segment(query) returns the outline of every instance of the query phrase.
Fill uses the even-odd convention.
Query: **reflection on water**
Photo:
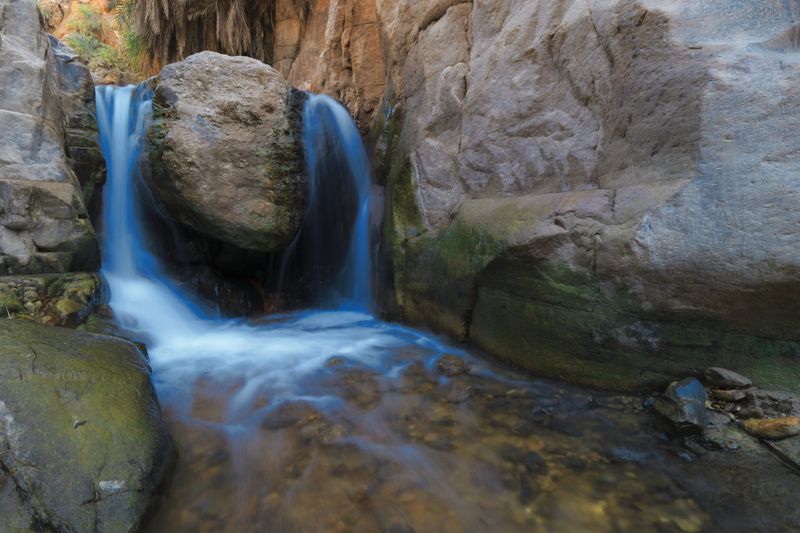
[[[650,415],[641,412],[640,400],[575,390],[556,384],[518,379],[512,374],[493,371],[481,360],[407,328],[387,324],[358,313],[312,312],[277,317],[255,327],[237,325],[212,329],[179,350],[157,347],[151,354],[157,388],[181,454],[178,469],[167,498],[152,525],[152,531],[190,532],[295,531],[637,531],[700,531],[709,528],[711,519],[667,473],[669,465],[680,462],[681,449],[659,437]]]

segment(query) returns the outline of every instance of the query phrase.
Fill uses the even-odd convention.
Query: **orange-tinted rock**
[[[794,436],[800,435],[800,417],[786,417],[777,419],[752,419],[744,421],[743,426],[746,431],[755,437],[773,440],[778,440]]]

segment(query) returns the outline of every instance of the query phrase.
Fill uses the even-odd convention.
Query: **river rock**
[[[712,396],[716,399],[728,402],[738,402],[743,400],[747,398],[747,394],[741,390],[712,390]]]
[[[733,371],[718,367],[709,367],[704,373],[704,380],[711,385],[724,389],[745,389],[752,386],[752,380]]]
[[[774,419],[756,419],[744,420],[743,425],[744,429],[750,434],[756,437],[773,440],[779,440],[794,436],[800,435],[800,417],[789,417]]]
[[[84,322],[100,300],[101,284],[99,276],[93,273],[68,273],[31,276],[0,277],[0,319],[11,318],[31,320],[46,325],[75,327]]]
[[[668,419],[680,430],[702,431],[708,423],[708,415],[705,404],[707,399],[706,391],[702,384],[695,378],[687,378],[681,381],[670,384],[663,395],[657,399],[654,406],[657,411]]]
[[[0,531],[31,530],[106,532],[137,531],[152,502],[154,492],[164,479],[172,458],[172,443],[164,428],[158,403],[150,381],[150,370],[145,358],[133,344],[114,338],[15,320],[2,320],[0,328],[0,430],[0,509],[15,508],[18,512],[0,515]]]
[[[156,196],[175,219],[205,236],[244,249],[266,252],[279,250],[288,245],[297,231],[303,214],[305,183],[301,133],[302,93],[297,92],[271,67],[251,58],[226,56],[211,52],[202,52],[164,68],[155,80],[154,117],[149,134],[151,167],[149,181]]]

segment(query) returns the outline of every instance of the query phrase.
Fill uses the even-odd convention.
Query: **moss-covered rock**
[[[796,390],[800,381],[800,339],[793,330],[759,329],[763,316],[736,322],[689,310],[663,310],[642,300],[630,278],[615,278],[626,262],[625,242],[631,238],[635,228],[615,219],[613,211],[615,196],[609,191],[598,190],[500,199],[464,201],[456,217],[443,231],[405,238],[395,255],[395,290],[402,317],[468,341],[500,359],[542,375],[603,388],[630,390],[656,387],[714,365],[737,369],[761,385]],[[615,263],[598,266],[598,260],[607,261],[612,250],[616,250]]]
[[[93,310],[100,298],[102,285],[99,276],[93,273],[67,273],[30,276],[14,276],[0,277],[0,318],[14,318],[34,321],[46,325],[74,327],[84,322]]]
[[[0,320],[0,436],[0,511],[0,530],[4,531],[29,530],[97,532],[136,531],[150,505],[153,494],[162,482],[172,459],[172,444],[164,428],[158,403],[151,384],[149,367],[145,358],[133,344],[115,338],[58,328],[51,328],[24,321]]]

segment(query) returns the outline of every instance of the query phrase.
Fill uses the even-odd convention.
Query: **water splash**
[[[141,199],[135,180],[139,175],[138,168],[142,140],[152,113],[152,93],[143,86],[128,86],[124,87],[98,86],[96,90],[97,117],[102,150],[107,164],[107,180],[103,193],[104,204],[102,234],[102,273],[111,288],[110,304],[122,326],[159,341],[177,336],[191,336],[202,330],[201,321],[203,314],[184,293],[164,275],[160,262],[148,251],[146,232],[139,213]]]

